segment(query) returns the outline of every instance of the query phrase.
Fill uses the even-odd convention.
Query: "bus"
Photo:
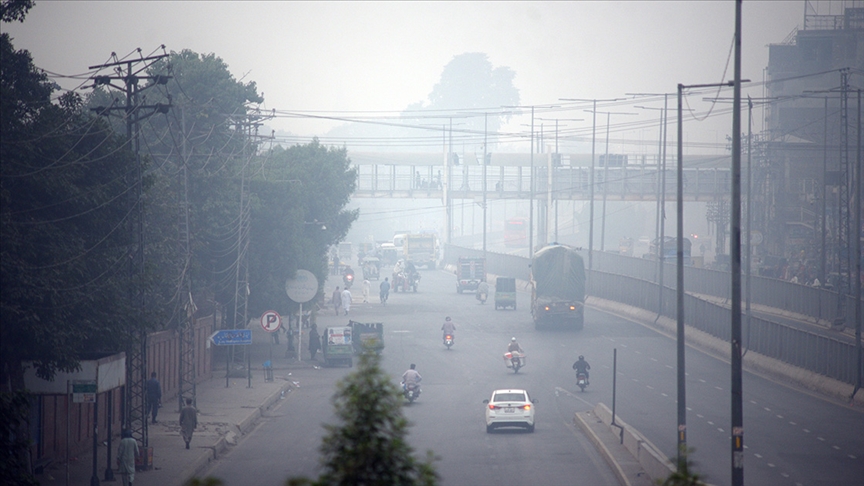
[[[528,246],[528,222],[523,218],[512,218],[506,220],[504,224],[504,246],[510,248],[519,248]]]
[[[665,262],[674,262],[677,258],[677,238],[668,236],[664,238],[664,242],[662,246],[659,243],[659,238],[655,238],[652,242],[650,248],[650,255],[652,259],[658,259],[660,256],[661,246],[662,248],[662,255]],[[692,246],[691,240],[685,237],[683,240],[683,249],[684,265],[692,265],[691,245]]]

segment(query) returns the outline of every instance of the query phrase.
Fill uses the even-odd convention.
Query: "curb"
[[[201,447],[207,449],[207,453],[199,455],[194,461],[192,465],[188,467],[178,476],[180,484],[184,484],[191,479],[197,477],[209,466],[212,461],[216,459],[228,449],[229,445],[225,439],[225,435],[221,435],[212,446]],[[248,416],[235,425],[239,430],[241,436],[244,435],[253,428],[257,421],[262,415],[264,411],[269,410],[279,399],[284,392],[291,388],[292,385],[290,381],[286,381],[281,387],[265,399],[261,405],[252,410]]]
[[[604,458],[607,463],[610,467],[617,478],[621,486],[631,486],[631,483],[611,452],[591,428],[581,413],[574,413],[574,421],[582,430],[591,441]],[[591,412],[584,412],[584,414],[591,414]],[[595,417],[598,422],[602,421]]]

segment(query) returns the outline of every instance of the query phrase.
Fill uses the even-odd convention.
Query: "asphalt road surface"
[[[495,310],[492,298],[481,306],[470,293],[456,294],[454,275],[442,271],[426,270],[417,293],[392,293],[387,306],[361,303],[356,290],[350,318],[364,322],[383,322],[386,330],[382,364],[395,383],[412,362],[423,376],[423,395],[403,411],[412,424],[408,439],[419,456],[431,449],[438,458],[436,468],[444,485],[569,484],[614,485],[618,482],[603,459],[573,423],[573,412],[589,410],[600,401],[612,407],[613,350],[617,350],[617,413],[670,457],[676,456],[676,358],[674,341],[642,325],[588,309],[584,331],[533,330],[527,292],[519,292],[517,310]],[[747,373],[744,377],[745,484],[808,485],[864,484],[864,413]],[[337,380],[352,371],[348,368],[292,369],[292,378],[301,384],[262,420],[258,427],[206,472],[229,485],[282,485],[287,477],[317,476],[322,424],[335,422],[330,402]],[[688,348],[686,369],[688,442],[696,468],[708,482],[719,486],[731,484],[729,364]],[[526,388],[536,399],[536,432],[508,429],[485,433],[483,401],[497,388]],[[527,355],[527,366],[516,375],[505,367],[502,356],[511,337],[516,337]],[[577,389],[571,365],[581,353],[592,365],[590,387],[583,393]],[[442,343],[440,327],[447,314],[456,322],[456,345],[448,351]],[[324,313],[319,318],[319,328],[347,323],[347,317]],[[341,282],[332,281],[324,288],[329,291]]]

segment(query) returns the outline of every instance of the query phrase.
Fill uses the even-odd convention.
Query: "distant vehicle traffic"
[[[528,222],[523,218],[510,218],[505,221],[504,226],[504,246],[510,248],[523,248],[528,246]]]
[[[403,256],[407,261],[411,261],[418,267],[425,266],[430,269],[436,268],[438,257],[438,246],[437,235],[430,233],[420,233],[418,234],[409,234],[405,235],[403,245]]]

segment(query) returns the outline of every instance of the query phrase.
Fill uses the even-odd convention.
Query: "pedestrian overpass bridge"
[[[488,156],[486,165],[481,164],[482,154],[458,154],[458,164],[451,153],[449,160],[445,153],[353,152],[348,155],[358,174],[358,183],[353,198],[474,199],[500,199],[527,200],[531,198],[547,200],[591,200],[591,154],[535,154],[519,153],[493,153]],[[662,196],[673,200],[677,193],[677,161],[667,158],[665,176],[661,176],[657,156],[621,156],[610,157],[609,167],[604,166],[604,156],[597,156],[594,168],[594,200],[605,199],[612,201],[655,201]],[[683,200],[688,201],[709,201],[728,200],[731,193],[731,156],[692,155],[684,157],[683,180]],[[534,188],[531,183],[533,167]]]

